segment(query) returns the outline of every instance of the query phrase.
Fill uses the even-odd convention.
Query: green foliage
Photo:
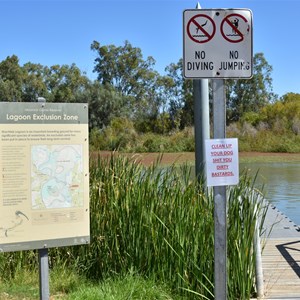
[[[239,142],[239,151],[243,152],[244,151],[248,152],[251,151],[264,152],[299,153],[300,151],[300,136],[292,133],[281,132],[277,133],[280,128],[275,132],[274,130],[264,129],[257,130],[255,127],[245,122],[241,128],[230,126],[227,132],[227,137],[234,137],[238,138]]]
[[[91,131],[90,136],[90,142],[92,150],[112,150],[131,151],[135,148],[137,141],[137,134],[135,130],[132,122],[128,119],[119,117],[121,118],[115,118],[111,120],[110,125],[101,131],[95,128]]]
[[[260,227],[260,216],[263,220],[267,209],[263,200],[263,195],[258,192],[254,187],[253,183],[245,172],[241,177],[240,183],[237,187],[229,189],[228,216],[236,216],[233,218],[229,218],[227,231],[228,233],[228,240],[231,242],[228,248],[228,259],[229,275],[235,280],[229,280],[228,283],[229,299],[249,299],[249,295],[253,295],[255,292],[253,283],[253,279],[255,276],[255,254],[252,247],[255,236],[256,223]]]
[[[95,128],[90,131],[90,150],[106,150],[115,151],[113,150],[132,152],[185,152],[194,151],[194,136],[192,128],[186,128],[185,130],[173,132],[172,134],[164,135],[152,133],[151,132],[142,134],[137,133],[132,122],[125,118],[116,118],[111,121],[109,126],[102,130],[99,130]]]
[[[191,179],[190,168],[184,166],[178,169],[173,166],[162,169],[156,166],[146,168],[126,158],[112,156],[109,160],[100,158],[91,162],[90,176],[91,244],[73,247],[53,248],[50,252],[50,268],[61,267],[57,274],[70,278],[63,283],[55,282],[56,289],[70,293],[75,287],[77,279],[68,273],[75,269],[88,278],[98,280],[128,274],[133,269],[143,278],[149,278],[168,285],[172,289],[190,299],[213,299],[213,246],[214,228],[212,195],[206,193],[201,184]],[[228,243],[229,272],[228,279],[229,294],[234,298],[249,299],[254,290],[253,239],[253,225],[258,216],[260,195],[253,190],[249,179],[242,178],[239,185],[228,190],[229,200],[228,222],[229,226]],[[10,270],[4,268],[7,258],[11,258],[11,265],[22,265],[20,269],[28,267],[27,255],[32,252],[24,252],[24,259],[12,258],[10,253],[1,253],[1,280]],[[140,295],[137,290],[131,291],[136,295]],[[15,274],[15,269],[10,272]]]
[[[113,86],[107,85],[102,85],[96,81],[86,87],[88,88],[84,92],[84,99],[89,105],[89,125],[90,129],[96,129],[100,130],[107,127],[111,122],[115,118],[129,118],[131,111],[131,107],[132,103],[130,98],[122,96]]]
[[[147,84],[146,80],[149,80],[151,77],[149,73],[155,62],[152,57],[148,57],[146,61],[144,61],[141,50],[142,49],[134,47],[126,40],[124,46],[106,45],[101,46],[99,42],[95,41],[91,44],[91,49],[99,55],[95,60],[95,66],[94,71],[98,73],[98,80],[103,84],[108,84],[114,86],[124,95],[132,95],[137,96],[140,92],[141,85]]]
[[[123,277],[123,275],[112,278],[106,278],[105,280],[98,282],[87,281],[84,276],[79,276],[77,272],[72,268],[67,268],[56,267],[50,271],[50,299],[81,300],[100,300],[98,299],[107,300],[139,299],[152,300],[183,300],[188,298],[178,295],[167,286],[162,283],[158,283],[154,280],[150,278],[145,278],[131,271]],[[20,270],[14,280],[3,282],[0,281],[0,300],[32,300],[39,299],[39,275],[37,270],[30,271],[24,270]]]
[[[45,67],[39,64],[34,64],[29,62],[22,66],[19,65],[19,60],[17,56],[13,55],[0,63],[0,101],[36,102],[38,96],[44,96],[48,102],[78,102],[82,100],[82,94],[89,82],[86,76],[84,76],[78,67],[74,63],[70,66],[66,65],[56,65],[49,67]]]
[[[47,87],[49,92],[47,101],[52,102],[88,102],[84,99],[82,99],[82,94],[89,82],[86,76],[82,75],[82,73],[78,67],[74,64],[70,65],[71,66],[65,65],[54,65],[47,69],[47,75],[44,80],[45,80]]]
[[[167,76],[172,79],[172,83],[168,89],[169,95],[169,106],[170,104],[169,112],[174,124],[174,127],[178,129],[178,127],[182,129],[186,127],[192,126],[194,123],[193,118],[194,114],[193,103],[193,85],[192,80],[185,80],[183,77],[183,61],[184,60],[180,59],[177,64],[173,63],[166,67]]]
[[[133,121],[135,130],[140,134],[151,133],[167,136],[171,133],[193,126],[194,116],[193,81],[184,79],[182,73],[183,63],[181,58],[177,64],[173,63],[166,67],[166,76],[162,76],[154,69],[155,61],[151,56],[144,59],[140,48],[134,47],[126,40],[123,46],[107,45],[101,45],[95,40],[90,47],[96,54],[94,71],[98,76],[96,81],[92,82],[85,75],[75,64],[46,66],[29,62],[20,67],[18,56],[13,55],[0,62],[0,101],[11,101],[34,102],[40,96],[44,97],[49,102],[87,102],[89,106],[89,124],[90,130],[95,129],[107,131],[112,121],[117,118],[124,118]],[[263,107],[274,101],[275,96],[272,92],[272,80],[271,75],[272,69],[261,52],[254,55],[254,77],[249,80],[227,80],[227,91],[228,121],[242,120],[254,126],[266,121],[275,124],[277,129],[284,128],[298,134],[300,130],[299,105],[297,100],[297,94],[290,93],[282,97],[281,101],[286,111],[284,119],[280,117],[280,105],[270,106],[263,111]],[[127,135],[104,142],[106,150],[118,147],[132,151],[129,147],[130,142]],[[142,144],[149,144],[153,150],[158,151],[155,141],[141,141],[136,148],[146,148]],[[191,145],[176,147],[171,142],[170,147],[163,145],[163,149],[192,149]]]
[[[281,98],[281,100],[263,107],[259,113],[249,112],[244,114],[240,121],[241,122],[231,123],[227,128],[227,133],[228,137],[235,137],[239,139],[239,151],[246,151],[273,152],[282,152],[295,153],[300,152],[300,95],[298,94],[289,93]]]
[[[178,299],[184,300],[184,298],[174,295],[174,292],[169,291],[167,287],[158,284],[153,280],[149,279],[145,279],[137,274],[130,273],[125,276],[120,276],[120,278],[112,279],[110,278],[105,280],[99,285],[92,285],[94,286],[80,288],[69,295],[68,299],[73,300],[83,300],[87,299],[92,300],[100,300],[98,299],[107,300],[121,300],[125,299],[140,300],[140,299],[147,300],[173,300]]]
[[[126,40],[124,46],[106,45],[101,46],[99,42],[95,41],[91,44],[91,49],[97,53],[94,70],[98,75],[98,81],[103,85],[108,85],[113,87],[124,97],[132,99],[131,113],[133,118],[137,121],[141,122],[145,119],[152,119],[159,116],[159,110],[164,108],[168,99],[166,97],[166,87],[170,85],[170,79],[161,75],[152,69],[156,61],[151,57],[143,58],[142,52],[140,48],[134,47]]]
[[[246,123],[244,122],[251,124],[253,126],[257,126],[262,120],[262,118],[260,114],[255,112],[251,112],[253,111],[249,112],[244,113],[244,114],[241,119],[241,123]]]
[[[29,62],[25,64],[22,68],[25,75],[23,79],[23,91],[21,99],[25,102],[30,102],[35,101],[38,96],[43,97],[49,101],[50,101],[50,97],[51,93],[49,88],[47,85],[47,80],[49,72],[49,69],[39,64],[34,64]]]
[[[35,251],[30,251],[26,252],[24,251],[20,251],[20,252],[0,253],[0,274],[3,274],[3,276],[0,275],[0,277],[1,281],[12,280],[10,279],[15,279],[15,277],[26,265],[26,269],[30,271],[35,269],[38,265],[38,260]]]
[[[166,142],[166,138],[165,138],[161,135],[157,135],[150,133],[145,135],[144,134],[142,145],[138,148],[137,149],[138,151],[136,152],[164,152],[165,150]]]
[[[295,130],[294,126],[300,118],[300,104],[299,100],[300,94],[292,94],[290,93],[283,97],[283,101],[279,101],[272,105],[265,106],[261,111],[261,115],[263,119],[267,122],[270,128],[276,127],[276,123],[280,122],[280,128],[282,133],[288,132],[292,132]],[[296,130],[296,134],[298,131]]]
[[[172,120],[170,119],[170,115],[167,113],[162,113],[155,117],[150,117],[146,119],[136,121],[135,128],[136,128],[138,132],[143,133],[152,132],[158,134],[165,134],[171,131],[172,129]]]
[[[300,94],[289,92],[291,93],[288,93],[282,96],[280,100],[284,103],[293,102],[299,102],[300,100]]]
[[[194,129],[191,127],[187,128],[183,129],[185,130],[175,132],[170,135],[168,144],[169,146],[166,150],[166,152],[191,152],[195,151],[195,142]]]
[[[3,102],[4,100],[9,101],[20,101],[22,94],[22,83],[24,75],[22,70],[19,65],[19,60],[17,56],[13,55],[0,63],[0,98]]]
[[[92,210],[103,216],[109,214],[109,219],[103,223],[101,218],[94,218],[92,225],[93,239],[95,243],[87,250],[91,253],[100,247],[102,255],[98,257],[96,262],[87,271],[91,276],[95,276],[107,273],[111,274],[126,271],[130,267],[137,269],[142,274],[147,275],[156,274],[159,280],[179,283],[189,279],[189,273],[197,271],[192,262],[197,260],[198,255],[196,250],[197,242],[193,251],[190,248],[188,240],[197,241],[197,236],[210,228],[201,228],[205,223],[203,219],[200,223],[197,217],[202,210],[208,210],[209,204],[201,195],[194,195],[195,189],[192,183],[184,188],[184,180],[180,179],[174,170],[165,170],[145,169],[138,165],[132,164],[128,161],[115,159],[107,165],[102,162],[93,169],[92,180],[95,184],[92,194],[93,198]],[[203,246],[207,254],[211,242],[206,241]],[[204,203],[202,207],[195,205],[199,201]],[[196,229],[187,231],[187,226],[192,226]],[[182,220],[191,219],[191,223],[187,224]],[[178,273],[185,277],[182,279],[176,275]],[[81,265],[90,266],[85,261]],[[210,216],[205,212],[206,218]],[[183,266],[189,261],[188,266]],[[179,236],[182,242],[178,240]]]
[[[50,289],[50,294],[54,294],[54,292],[58,292],[64,294],[69,294],[76,290],[80,285],[84,285],[86,282],[86,280],[84,276],[79,276],[79,275],[75,267],[75,266],[68,265],[66,266],[63,261],[59,262],[56,262],[55,266],[50,270],[50,283],[49,281]]]
[[[92,209],[99,217],[93,219],[92,227],[93,243],[88,250],[85,246],[86,255],[80,257],[88,258],[95,250],[95,260],[93,266],[90,259],[81,263],[88,268],[87,273],[93,276],[126,272],[132,266],[145,276],[154,276],[158,279],[170,283],[173,287],[185,288],[210,297],[213,279],[213,214],[212,199],[207,199],[203,192],[198,193],[197,183],[189,181],[188,168],[179,172],[172,167],[166,170],[152,169],[145,169],[138,165],[132,164],[127,160],[112,158],[108,165],[100,161],[93,169],[91,176],[92,186]],[[240,186],[232,189],[229,198],[229,207],[239,207],[238,213],[235,208],[229,211],[229,223],[237,230],[232,232],[229,238],[230,258],[233,267],[238,253],[246,253],[252,246],[253,226],[251,222],[257,217],[257,210],[252,210],[253,205],[257,205],[254,193],[249,190],[249,181],[242,179]],[[248,288],[243,293],[253,294],[254,282],[252,260],[244,260],[242,267],[237,270],[229,269],[234,275],[238,274],[241,281],[246,280]],[[242,287],[238,288],[231,282],[235,289],[230,292],[240,295]],[[250,238],[242,242],[245,235]],[[229,278],[237,278],[230,274]],[[239,247],[235,246],[239,241]],[[241,198],[243,203],[241,207]]]
[[[141,137],[140,141],[139,146],[135,147],[133,152],[182,152],[193,151],[194,147],[194,140],[192,135],[186,135],[185,132],[176,132],[171,135],[165,136],[151,133],[145,134]]]
[[[244,113],[249,112],[253,112],[257,113],[263,107],[269,103],[271,103],[275,100],[276,96],[272,91],[272,79],[271,74],[272,70],[272,66],[269,65],[266,59],[262,53],[255,53],[253,60],[253,77],[250,79],[241,79],[235,80],[231,79],[226,81],[227,93],[227,112],[228,122],[234,122],[240,120]]]
[[[0,300],[22,300],[24,299],[33,300],[39,299],[39,275],[37,269],[31,269],[30,266],[25,263],[26,267],[15,272],[14,277],[9,279],[5,278],[5,272],[0,277]],[[18,262],[14,259],[14,263]]]

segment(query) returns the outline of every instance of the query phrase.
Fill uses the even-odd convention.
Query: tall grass
[[[127,272],[132,268],[144,276],[153,276],[157,279],[169,283],[173,288],[191,292],[190,297],[202,298],[194,295],[200,295],[209,299],[213,299],[214,228],[212,195],[206,193],[201,183],[190,180],[190,170],[187,166],[179,170],[173,166],[162,169],[155,166],[147,169],[129,159],[112,156],[109,161],[101,160],[96,161],[91,169],[91,232],[92,243],[86,247],[81,247],[79,252],[80,262],[88,276],[95,278],[100,278]],[[251,181],[248,177],[244,176],[238,186],[230,189],[228,196],[228,262],[229,269],[228,284],[230,299],[240,297],[244,299],[255,293],[254,279],[255,271],[253,248],[254,226],[260,210],[259,204],[256,200]],[[257,194],[257,200],[261,196]]]
[[[263,199],[261,192],[254,187],[255,178],[251,179],[246,172],[241,176],[240,184],[237,186],[229,190],[228,213],[228,258],[229,278],[228,283],[229,299],[249,299],[249,295],[253,295],[256,293],[254,284],[255,272],[255,259],[256,253],[253,252],[253,244],[256,226],[257,226],[261,231],[267,209],[266,203]]]
[[[50,265],[74,266],[88,278],[97,280],[127,274],[132,270],[143,277],[152,278],[168,285],[175,291],[190,299],[213,299],[214,265],[214,238],[213,197],[203,187],[201,183],[191,180],[190,168],[184,166],[179,170],[173,166],[163,169],[156,166],[146,168],[131,159],[113,156],[107,160],[99,158],[91,162],[90,177],[91,241],[90,245],[52,249],[49,254],[51,258]],[[230,299],[248,299],[255,293],[254,280],[254,270],[253,239],[255,222],[260,211],[256,196],[251,190],[251,181],[245,177],[238,186],[230,189],[228,196],[228,272],[228,286]],[[1,257],[10,256],[3,253]]]
[[[160,169],[155,166],[147,169],[127,159],[112,157],[110,161],[98,160],[91,170],[90,176],[91,180],[91,235],[92,242],[89,246],[80,248],[80,265],[84,266],[86,274],[94,278],[99,278],[127,272],[131,267],[143,276],[150,276],[168,283],[172,286],[199,290],[205,294],[206,292],[199,284],[199,279],[202,284],[207,273],[212,275],[213,249],[213,228],[212,203],[202,194],[197,192],[197,184],[188,180],[190,176],[188,168],[182,168],[180,175],[174,167]]]

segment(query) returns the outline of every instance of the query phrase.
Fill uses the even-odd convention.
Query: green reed
[[[99,158],[91,161],[90,172],[90,208],[91,244],[82,246],[57,248],[50,250],[50,265],[62,264],[66,267],[74,266],[88,278],[97,280],[126,274],[133,270],[140,275],[163,282],[192,299],[213,299],[214,265],[214,236],[213,197],[197,180],[191,180],[190,167],[174,167],[160,168],[158,164],[147,168],[130,159],[112,155],[109,159]],[[251,181],[245,176],[239,185],[228,190],[228,293],[231,299],[247,299],[255,292],[254,281],[255,269],[253,249],[253,238],[255,222],[261,210],[256,194],[251,191]]]
[[[241,176],[239,185],[229,190],[228,213],[228,226],[227,230],[228,234],[228,263],[230,278],[228,282],[229,299],[249,299],[250,295],[254,295],[256,291],[255,290],[254,280],[255,276],[255,254],[253,251],[253,244],[256,226],[261,231],[264,220],[267,210],[267,206],[265,201],[263,201],[263,196],[260,190],[256,189],[254,186],[256,175],[253,180],[245,173]]]
[[[207,194],[201,183],[191,180],[190,168],[184,167],[179,169],[174,166],[167,168],[160,168],[156,165],[146,168],[129,159],[112,156],[108,161],[100,159],[92,165],[90,174],[91,184],[91,244],[86,247],[81,247],[80,263],[85,269],[85,273],[92,277],[99,278],[127,272],[132,268],[142,275],[154,277],[168,283],[174,288],[190,292],[190,297],[213,299],[214,241],[213,194]],[[230,299],[241,298],[245,299],[255,292],[254,280],[255,272],[253,245],[255,222],[261,210],[258,200],[260,195],[255,193],[250,179],[244,175],[239,185],[228,190],[228,286]]]

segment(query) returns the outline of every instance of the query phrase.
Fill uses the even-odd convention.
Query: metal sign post
[[[193,10],[184,10],[183,15],[183,74],[186,79],[194,79],[195,119],[196,152],[198,151],[197,144],[203,144],[204,133],[201,136],[201,124],[195,114],[209,113],[209,109],[199,106],[196,93],[200,94],[199,79],[213,78],[213,120],[214,128],[213,133],[214,139],[226,140],[226,103],[224,78],[251,78],[253,73],[253,55],[252,12],[248,9],[195,9]],[[214,183],[214,224],[215,228],[214,239],[215,243],[214,252],[215,264],[214,268],[215,280],[215,300],[227,300],[227,231],[226,184],[235,184],[238,177],[238,171],[231,170],[227,171],[230,165],[225,163],[234,161],[233,153],[237,151],[237,147],[226,152],[228,157],[224,156],[225,151],[213,152],[213,154],[222,153],[220,158],[213,157],[213,163],[217,164],[222,163],[213,175],[223,180]],[[233,181],[224,179],[232,175]],[[196,158],[196,168],[199,168],[199,163]]]
[[[44,248],[42,249],[38,249],[39,272],[39,282],[40,300],[49,300],[50,295],[49,278],[49,265],[48,248]],[[38,102],[42,103],[46,103],[46,99],[42,97],[38,97]]]
[[[226,186],[214,186],[214,242],[214,255],[215,259],[214,266],[215,300],[227,300],[227,226],[226,190]],[[224,83],[224,79],[213,79],[213,122],[214,126],[213,133],[215,139],[221,139],[226,137],[226,107]]]
[[[45,249],[40,249],[38,250],[39,264],[39,278],[40,296],[40,300],[48,300],[50,295],[49,288],[49,272],[48,253],[48,248],[43,248]]]
[[[193,80],[193,86],[194,108],[194,117],[195,139],[195,165],[196,177],[198,180],[205,177],[205,140],[210,138],[209,115],[209,96],[208,79],[202,79],[200,80]]]
[[[194,114],[195,142],[195,174],[197,179],[203,178],[205,181],[205,174],[204,170],[205,166],[205,140],[210,138],[209,103],[209,94],[208,79],[194,79],[193,82]],[[198,2],[196,9],[200,10],[202,8]]]

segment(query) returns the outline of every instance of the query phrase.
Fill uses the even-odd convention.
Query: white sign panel
[[[205,140],[206,164],[206,174],[207,186],[217,186],[234,185],[238,184],[239,180],[239,172],[238,149],[238,141],[235,137],[230,139],[213,139]]]
[[[252,78],[252,60],[253,56],[252,35],[252,12],[248,9],[194,9],[192,10],[185,10],[183,14],[183,32],[184,44],[183,63],[184,61],[183,72],[185,78]]]

